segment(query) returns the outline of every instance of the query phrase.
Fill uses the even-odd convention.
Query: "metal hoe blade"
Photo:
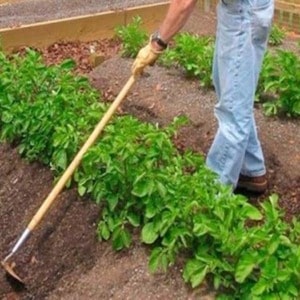
[[[17,275],[13,269],[15,267],[15,263],[11,263],[11,264],[7,261],[3,260],[1,263],[3,267],[9,276],[11,276],[13,279],[18,281],[19,283],[24,284],[24,281]]]
[[[24,281],[17,275],[13,269],[15,267],[15,263],[13,262],[9,263],[9,261],[11,258],[19,249],[27,239],[28,238],[30,234],[30,230],[26,229],[25,230],[20,237],[11,251],[1,262],[1,264],[7,273],[9,275],[17,281],[22,284],[24,284]]]

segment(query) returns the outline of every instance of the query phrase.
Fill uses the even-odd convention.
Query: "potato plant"
[[[277,46],[282,45],[283,42],[285,38],[286,34],[285,30],[279,26],[275,24],[273,24],[271,30],[269,38],[268,44],[272,46]]]
[[[146,43],[147,39],[147,32],[141,27],[142,23],[142,21],[141,17],[137,16],[132,19],[132,21],[126,26],[120,26],[115,29],[116,35],[119,39],[121,39],[123,47],[122,48],[122,55],[125,57],[135,57],[142,46]]]
[[[71,70],[74,66],[74,61],[66,60],[61,65],[47,67],[42,61],[41,57],[36,51],[28,50],[25,57],[15,55],[11,60],[2,53],[0,55],[0,71],[2,75],[0,81],[0,126],[1,130],[0,139],[12,142],[17,141],[19,145],[19,152],[25,155],[28,160],[34,160],[38,159],[42,162],[47,164],[51,163],[53,169],[62,171],[78,149],[78,144],[81,144],[105,110],[105,106],[99,102],[99,94],[90,87],[87,78],[73,76]]]
[[[180,259],[184,262],[183,279],[195,288],[208,279],[218,291],[218,299],[298,299],[300,295],[299,281],[300,277],[300,222],[295,219],[290,223],[284,221],[282,212],[277,205],[278,198],[275,194],[257,207],[250,204],[244,196],[232,194],[231,188],[217,183],[215,174],[205,167],[204,157],[189,151],[180,153],[171,141],[177,130],[186,120],[178,118],[165,128],[142,122],[131,116],[116,116],[106,128],[104,134],[85,156],[74,177],[80,195],[86,195],[98,203],[102,209],[97,231],[100,240],[111,240],[115,250],[130,247],[133,228],[139,228],[141,241],[151,247],[152,251],[149,260],[149,267],[151,271],[166,270]],[[0,53],[0,126],[1,140],[18,143],[22,156],[30,160],[37,159],[51,166],[58,174],[62,172],[105,111],[107,107],[99,101],[100,95],[81,77],[72,76],[72,62],[66,61],[56,66],[46,67],[36,52],[29,50],[26,55],[9,58]]]
[[[290,51],[282,50],[277,50],[274,54],[268,53],[265,60],[260,80],[260,87],[261,93],[267,93],[271,94],[273,99],[265,102],[263,106],[267,115],[271,116],[281,114],[291,117],[299,117],[300,115],[300,59],[298,55]]]
[[[212,87],[212,65],[214,48],[213,43],[213,38],[204,36],[193,35],[188,33],[179,33],[174,39],[174,45],[167,50],[161,58],[160,61],[163,65],[170,66],[174,65],[183,68],[187,76],[199,79],[201,86],[206,87]]]

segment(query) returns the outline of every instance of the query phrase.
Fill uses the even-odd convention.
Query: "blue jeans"
[[[207,166],[218,174],[221,182],[236,187],[240,174],[253,177],[264,175],[266,171],[261,145],[258,138],[254,116],[254,101],[256,88],[264,54],[267,46],[267,42],[273,16],[274,6],[274,0],[221,0],[217,8],[218,21],[216,39],[213,68],[213,79],[218,101],[215,107],[215,115],[218,121],[219,127],[212,145],[207,157]]]

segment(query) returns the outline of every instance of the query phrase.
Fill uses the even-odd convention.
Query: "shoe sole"
[[[242,189],[244,189],[250,192],[259,193],[264,193],[267,189],[267,182],[252,184],[254,183],[244,182],[242,183],[238,183],[237,188]]]

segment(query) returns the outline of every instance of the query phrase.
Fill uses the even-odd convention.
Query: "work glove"
[[[131,68],[132,74],[135,77],[143,73],[144,68],[149,65],[153,65],[163,51],[155,50],[149,41],[148,45],[147,45],[140,50]]]

